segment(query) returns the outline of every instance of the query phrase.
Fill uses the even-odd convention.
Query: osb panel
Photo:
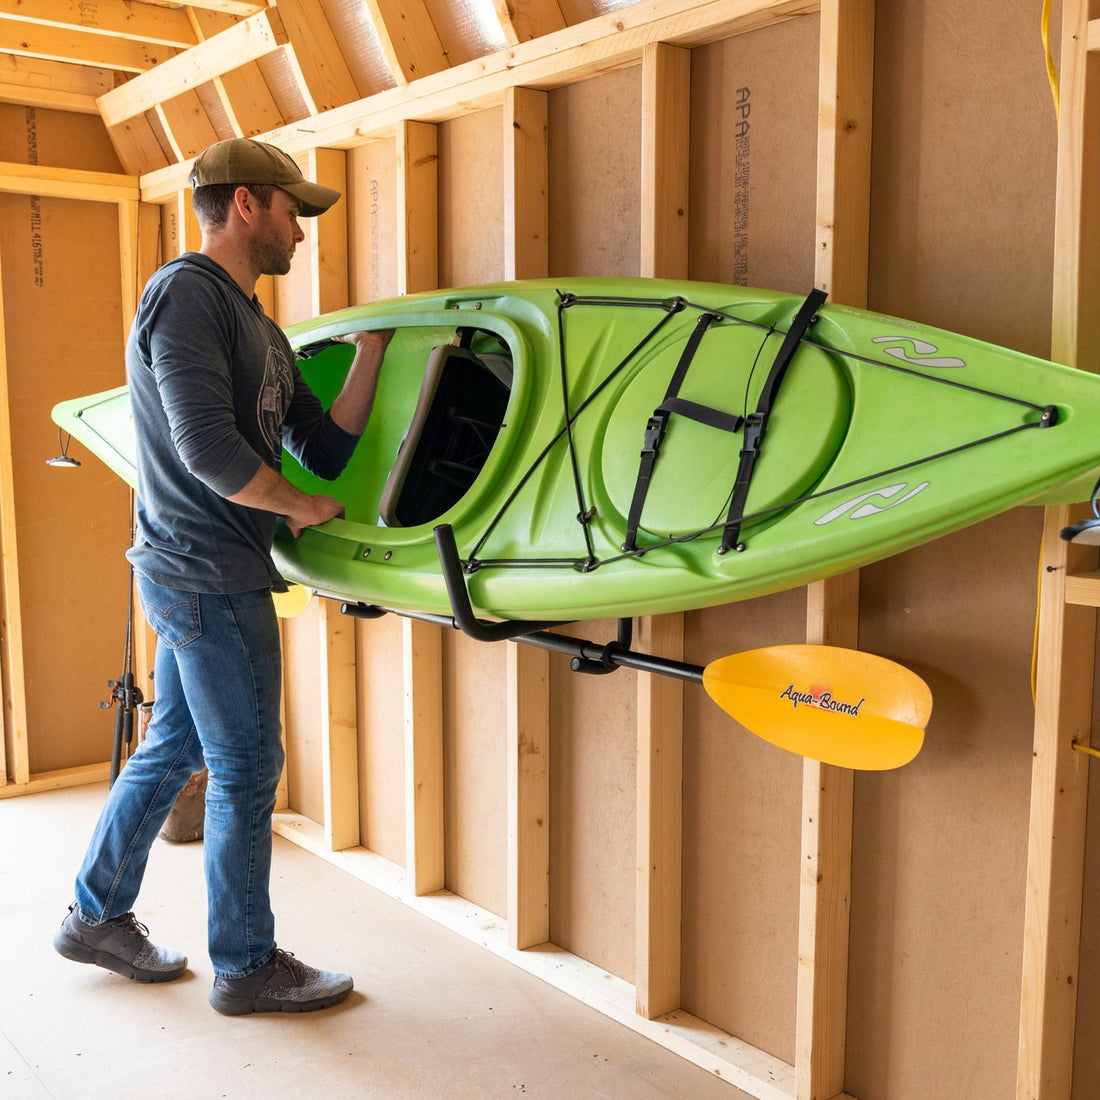
[[[11,421],[17,539],[17,559],[22,617],[30,769],[34,773],[101,762],[110,758],[115,712],[100,711],[98,703],[111,695],[105,682],[122,674],[129,569],[123,555],[129,543],[129,495],[124,485],[101,463],[74,443],[68,452],[84,464],[78,469],[48,467],[45,461],[58,453],[58,436],[49,414],[55,402],[121,384],[124,378],[117,206],[34,196],[2,195],[0,199],[0,255],[3,261],[4,322]],[[28,135],[20,113],[18,137],[25,149]]]
[[[180,224],[179,204],[173,203],[167,203],[160,207],[160,259],[161,263],[180,256],[185,250],[186,227]]]
[[[807,293],[814,283],[815,197],[816,177],[818,16],[809,16],[695,49],[691,59],[691,148],[689,270],[690,278]]]
[[[966,1100],[1012,1094],[1016,1063],[1033,715],[1029,682],[1041,513],[1025,508],[862,571],[860,647],[897,659],[927,677],[936,700],[925,748],[913,763],[896,772],[856,777],[847,1090],[857,1096],[911,1097],[948,1094]],[[939,0],[877,6],[870,300],[873,307],[1042,353],[1049,345],[1055,126],[1038,39],[1038,12],[1026,0],[958,6]]]
[[[624,669],[603,677],[572,673],[565,656],[550,654],[551,731],[550,736],[550,939],[556,944],[628,981],[634,981],[635,941],[636,789],[636,707],[637,674]],[[582,635],[595,641],[615,637],[615,623],[586,621]]]
[[[357,622],[356,661],[360,827],[361,845],[400,865],[405,865],[405,774],[404,701],[401,619],[392,615],[378,620]]]
[[[641,79],[639,68],[631,68],[551,91],[548,103],[549,156],[549,271],[551,276],[639,275],[640,258],[640,185],[639,166],[641,131],[640,111]]]
[[[861,647],[898,661],[926,678],[935,704],[923,749],[915,761],[897,771],[856,776],[848,1036],[849,1090],[856,1095],[989,1097],[1011,1095],[1015,1075],[1033,717],[1030,678],[1041,511],[1023,508],[862,571],[860,637]]]
[[[443,122],[438,128],[439,286],[474,285],[502,280],[504,267],[503,211],[503,113],[499,107]]]
[[[301,615],[282,621],[284,666],[292,672],[284,677],[284,706],[287,753],[287,781],[290,808],[319,823],[325,822],[322,769],[320,668],[321,632],[319,601],[314,599]]]
[[[507,914],[507,835],[506,646],[481,644],[451,630],[443,634],[444,672],[444,787],[445,877],[447,888],[493,913]]]
[[[794,1001],[797,976],[801,775],[801,760],[757,738],[716,707],[701,689],[684,691],[683,1007],[693,1014],[788,1062],[794,1061]],[[802,591],[794,591],[758,600],[691,613],[686,618],[685,650],[688,660],[703,664],[726,654],[767,645],[805,640],[806,603]]]
[[[396,150],[394,140],[373,142],[349,151],[347,160],[349,260],[349,294],[351,304],[361,304],[394,296],[398,293],[396,250],[397,209]]]
[[[877,6],[872,199],[870,306],[1044,356],[1049,351],[1056,122],[1044,66],[1036,5],[1028,0],[955,4],[941,0]]]
[[[0,103],[0,160],[17,163],[112,173],[123,173],[122,167],[99,116]]]

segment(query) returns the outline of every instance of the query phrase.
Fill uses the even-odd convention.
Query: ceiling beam
[[[44,196],[86,199],[92,201],[119,202],[137,200],[139,196],[137,177],[127,175],[6,162],[0,162],[0,191],[7,193],[34,194]]]
[[[253,61],[211,80],[211,84],[220,101],[234,134],[249,137],[264,132],[288,121],[284,116],[271,91],[259,66]],[[199,41],[205,41],[234,26],[235,18],[222,13],[193,7],[188,12]]]
[[[145,3],[129,3],[124,0],[96,0],[95,4],[82,0],[33,0],[33,4],[20,0],[0,0],[0,16],[17,21],[85,32],[91,32],[184,49],[197,43],[185,10],[159,7]]]
[[[500,104],[506,88],[523,86],[549,89],[639,63],[644,47],[651,42],[666,42],[691,48],[820,11],[820,0],[654,0],[629,6],[540,38],[379,93],[314,116],[307,127],[291,123],[262,136],[293,155],[319,147],[350,148],[393,135],[395,128],[406,120],[438,122]],[[141,174],[143,200],[163,203],[185,186],[190,164],[180,163]]]
[[[256,14],[271,6],[269,0],[187,0],[188,6],[243,17],[248,17]],[[159,0],[151,0],[155,3]]]
[[[82,113],[99,114],[95,99],[115,87],[115,74],[109,70],[4,54],[0,54],[0,102],[10,102],[29,107],[57,109]]]
[[[83,31],[70,27],[58,27],[0,17],[0,52],[133,72],[144,72],[172,57],[175,51],[170,47],[104,34]]]
[[[105,125],[109,128],[154,108],[160,103],[173,98],[268,54],[284,45],[287,39],[280,20],[273,10],[265,10],[214,35],[183,53],[165,61],[155,69],[133,79],[100,97],[98,103]]]

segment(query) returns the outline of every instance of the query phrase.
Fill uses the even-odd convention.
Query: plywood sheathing
[[[590,275],[639,275],[640,256],[639,217],[640,183],[637,158],[640,141],[640,69],[631,68],[549,92],[548,130],[549,136],[549,272],[552,276],[567,275],[582,271]],[[584,155],[588,149],[597,155]]]
[[[503,201],[503,130],[501,109],[490,109],[439,125],[439,281],[442,286],[476,285],[501,280],[504,268],[504,246],[501,212]]]
[[[33,775],[93,766],[109,758],[115,717],[97,706],[111,694],[106,681],[120,675],[127,613],[127,568],[121,555],[128,542],[128,492],[102,469],[60,470],[44,463],[58,451],[57,434],[48,417],[53,403],[71,394],[74,377],[91,391],[121,382],[124,307],[121,257],[132,236],[121,228],[136,207],[137,181],[118,174],[118,164],[98,122],[91,116],[3,105],[0,154],[5,193],[0,196],[0,245],[5,275],[3,291],[6,395],[4,446],[10,465],[3,487],[5,524],[3,569],[7,766],[16,782],[29,783]],[[50,737],[28,736],[31,729],[50,731]],[[37,627],[40,622],[53,622],[52,631]],[[84,626],[69,630],[75,616]],[[77,473],[75,481],[57,474]]]
[[[809,16],[763,32],[727,39],[692,51],[691,140],[691,199],[689,271],[692,278],[756,286],[781,286],[808,293],[815,281],[814,235],[818,106],[817,83],[817,48],[820,23],[818,16]]]

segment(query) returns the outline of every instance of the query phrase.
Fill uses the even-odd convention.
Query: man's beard
[[[290,270],[292,256],[283,243],[274,234],[266,233],[254,238],[251,244],[251,259],[254,267],[263,275],[286,275]]]

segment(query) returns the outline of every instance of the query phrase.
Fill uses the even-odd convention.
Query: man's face
[[[296,244],[304,239],[304,233],[298,223],[297,219],[301,206],[300,201],[281,189],[274,189],[269,208],[259,208],[251,242],[251,256],[253,267],[263,275],[284,275],[289,272]]]

